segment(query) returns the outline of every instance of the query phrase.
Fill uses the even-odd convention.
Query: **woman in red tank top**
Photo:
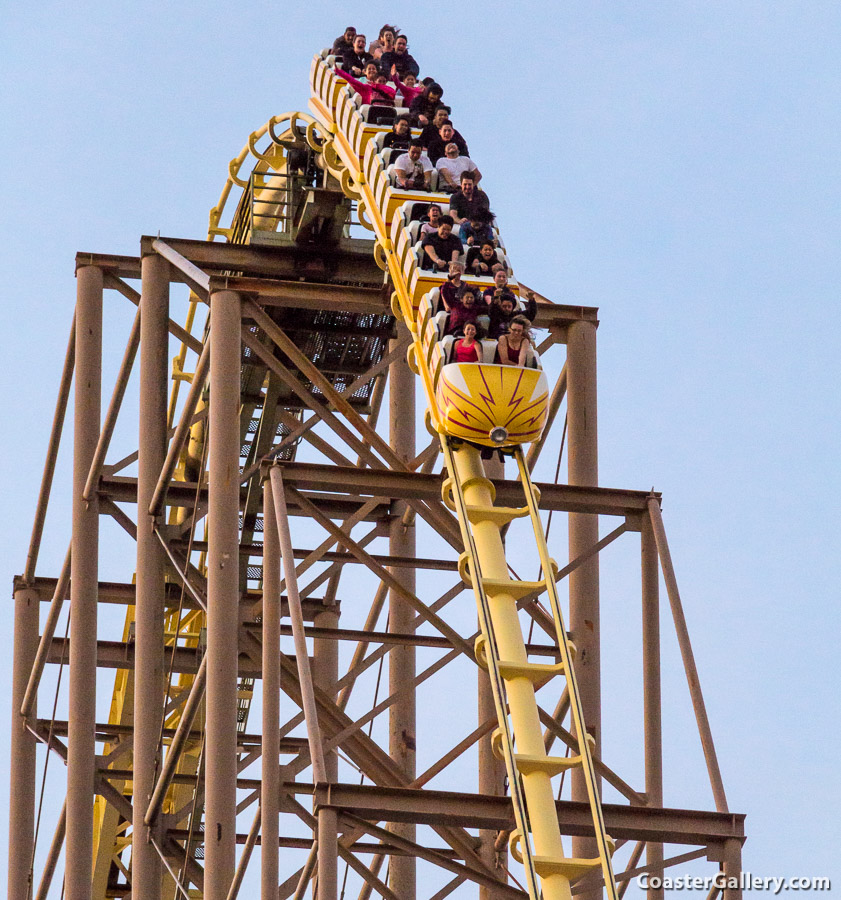
[[[500,336],[498,340],[497,357],[499,363],[504,365],[525,366],[528,351],[531,346],[530,333],[530,321],[523,316],[518,315],[511,320],[508,333]]]
[[[456,341],[454,345],[453,361],[457,363],[471,363],[480,361],[481,345],[478,339],[478,333],[477,326],[472,322],[467,322],[464,327],[464,338]]]

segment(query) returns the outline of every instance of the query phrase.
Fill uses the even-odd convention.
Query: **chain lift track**
[[[609,900],[619,900],[610,859],[615,845],[605,830],[596,776],[573,664],[574,648],[567,637],[555,579],[556,563],[549,556],[534,487],[520,444],[508,445],[516,458],[525,495],[524,508],[495,507],[493,485],[485,476],[478,447],[453,436],[440,395],[444,362],[437,353],[429,316],[422,313],[422,297],[434,286],[423,277],[408,247],[405,224],[377,153],[372,135],[344,87],[344,82],[316,55],[312,67],[312,110],[333,139],[325,144],[322,157],[349,195],[356,195],[361,217],[366,214],[377,237],[376,257],[387,269],[395,289],[391,307],[411,331],[410,365],[423,381],[429,410],[428,425],[440,435],[449,478],[444,483],[444,502],[457,514],[465,549],[458,566],[465,582],[472,585],[476,597],[482,633],[476,644],[476,659],[489,673],[499,725],[493,736],[494,753],[506,762],[517,826],[510,839],[511,854],[524,865],[531,900],[570,900],[572,882],[600,867]],[[575,766],[583,769],[599,854],[590,860],[565,856],[555,809],[551,777]],[[565,676],[578,743],[577,756],[553,757],[545,753],[535,694],[536,687],[557,676]],[[549,597],[561,659],[552,665],[530,663],[517,612],[517,600],[546,591]],[[515,518],[530,517],[544,577],[540,582],[514,581],[508,574],[502,529]],[[523,371],[513,367],[491,366],[503,378]]]

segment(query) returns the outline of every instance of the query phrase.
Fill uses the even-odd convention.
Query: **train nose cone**
[[[503,444],[508,438],[508,432],[503,426],[497,426],[490,431],[489,436],[492,441],[497,444]]]

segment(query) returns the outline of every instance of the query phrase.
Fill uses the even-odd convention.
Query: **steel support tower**
[[[76,258],[77,299],[29,553],[15,586],[9,870],[9,900],[66,896],[68,900],[237,896],[359,898],[527,897],[522,868],[507,849],[515,824],[504,768],[494,751],[497,715],[487,672],[477,661],[475,608],[462,562],[463,534],[446,495],[440,437],[418,429],[417,380],[405,358],[412,336],[392,307],[393,280],[376,259],[374,239],[359,236],[359,194],[330,166],[315,119],[291,113],[256,131],[234,164],[207,241],[143,237],[136,258],[83,251]],[[567,586],[578,683],[598,779],[615,799],[601,804],[606,830],[618,847],[614,863],[620,897],[634,876],[705,858],[724,876],[723,898],[737,900],[744,818],[728,809],[661,514],[659,493],[598,486],[596,309],[559,305],[539,296],[537,326],[546,330],[539,352],[560,371],[549,398],[549,426],[523,457],[530,470],[546,448],[566,450],[567,482],[538,484],[541,513],[568,516],[568,542],[556,578]],[[637,672],[644,699],[644,783],[632,784],[602,755],[599,553],[616,540],[638,540],[642,641]],[[714,811],[664,807],[660,668],[661,582],[678,640],[712,790]],[[38,556],[70,393],[73,397],[73,501],[70,543],[62,571],[42,574]],[[574,771],[555,806],[561,835],[569,836],[574,857],[592,857],[595,837],[583,778]],[[538,709],[546,751],[579,752],[568,692],[539,686]],[[560,659],[551,617],[537,589],[517,600],[531,658],[551,665]],[[115,385],[102,384],[103,333],[110,336],[109,307],[126,299],[138,307]],[[100,527],[113,521],[137,544],[120,583],[100,579]],[[67,766],[66,801],[44,806],[35,853],[35,825],[46,753]],[[499,505],[522,505],[522,485],[494,459],[485,466]],[[136,451],[116,460],[108,450],[117,427],[136,435]],[[432,688],[441,705],[443,733],[432,734],[422,708]],[[140,419],[124,425],[121,409],[135,369]],[[574,879],[574,895],[601,896],[601,872]],[[185,327],[173,319],[171,289],[192,296]],[[114,692],[104,699],[95,686],[102,669],[114,675]],[[220,225],[227,196],[241,192],[228,228]],[[113,633],[113,608],[125,608],[123,633]],[[56,671],[63,673],[57,714],[52,714]],[[179,344],[171,379],[166,369],[173,340]],[[445,715],[449,707],[475,711],[468,718]]]

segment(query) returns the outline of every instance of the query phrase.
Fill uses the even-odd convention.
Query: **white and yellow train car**
[[[548,384],[537,353],[531,349],[525,368],[495,363],[496,341],[482,342],[482,361],[474,363],[451,362],[453,338],[444,336],[443,313],[435,309],[444,276],[421,268],[418,249],[411,226],[413,208],[418,204],[438,203],[447,208],[449,195],[442,193],[402,190],[392,185],[386,172],[380,137],[391,129],[365,122],[352,91],[322,57],[314,58],[311,71],[312,111],[333,138],[325,149],[325,162],[337,173],[346,192],[358,198],[360,218],[377,234],[377,261],[390,272],[395,288],[391,309],[404,321],[414,337],[409,362],[423,381],[429,400],[431,426],[440,433],[483,446],[502,448],[538,441],[545,426],[548,412]],[[467,277],[464,281],[480,289],[492,284],[491,279]],[[520,292],[515,279],[509,284],[516,295]]]

